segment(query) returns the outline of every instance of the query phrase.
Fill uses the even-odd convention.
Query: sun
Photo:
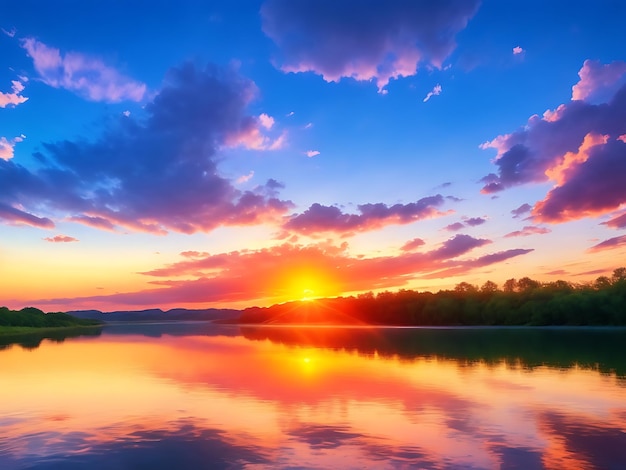
[[[302,297],[300,299],[301,301],[308,302],[315,300],[315,294],[314,290],[306,288],[305,288],[302,293]]]

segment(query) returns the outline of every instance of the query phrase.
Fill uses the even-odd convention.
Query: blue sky
[[[626,249],[626,117],[624,111],[626,74],[623,2],[369,1],[268,1],[260,2],[24,2],[17,8],[6,4],[0,24],[0,249],[1,303],[16,307],[33,304],[48,309],[232,306],[261,305],[309,296],[339,295],[398,288],[437,290],[465,281],[477,284],[527,275],[545,282],[563,279],[576,283],[592,281],[622,265]]]

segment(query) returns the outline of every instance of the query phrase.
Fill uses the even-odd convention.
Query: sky
[[[34,306],[47,310],[243,307],[303,299],[406,289],[435,292],[465,282],[477,285],[527,276],[540,281],[590,282],[626,264],[626,3],[618,0],[581,1],[419,0],[348,0],[180,1],[43,2],[27,0],[18,5],[1,1],[0,29],[0,304],[15,308]]]

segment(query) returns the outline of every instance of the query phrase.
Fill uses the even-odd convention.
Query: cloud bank
[[[12,161],[0,160],[1,219],[49,228],[53,214],[99,228],[110,229],[120,226],[130,230],[164,233],[171,230],[186,233],[211,230],[222,225],[244,225],[261,223],[284,214],[293,205],[277,198],[277,190],[282,186],[273,179],[249,192],[235,189],[234,183],[218,174],[217,162],[220,149],[239,136],[266,125],[268,121],[246,114],[246,108],[257,92],[254,84],[230,69],[221,69],[210,65],[202,69],[188,63],[169,71],[163,88],[146,107],[147,119],[138,121],[131,116],[120,116],[111,120],[98,139],[93,141],[79,140],[43,144],[43,151],[35,155],[42,167],[32,172]]]
[[[573,88],[572,102],[560,105],[556,110],[547,110],[542,117],[533,115],[525,126],[510,134],[501,135],[480,147],[497,149],[497,155],[494,162],[498,169],[497,174],[490,174],[483,178],[484,186],[481,192],[491,194],[517,185],[552,181],[554,185],[542,201],[537,202],[530,213],[536,222],[556,223],[599,215],[616,210],[626,202],[626,185],[624,181],[626,166],[626,84],[619,85],[626,77],[626,63],[618,62],[603,66],[596,62],[586,61],[579,72],[580,80]],[[607,101],[598,103],[590,102],[590,97],[607,96]]]
[[[413,203],[388,205],[381,203],[357,205],[358,214],[345,213],[339,208],[335,206],[327,206],[315,203],[302,213],[290,216],[283,226],[284,229],[302,234],[309,235],[325,232],[332,232],[346,234],[375,230],[391,224],[407,224],[427,218],[443,215],[436,207],[441,206],[444,202],[443,196],[437,195],[423,198]]]
[[[338,81],[342,78],[352,78],[365,81],[373,80],[381,92],[391,79],[415,75],[419,66],[426,66],[440,68],[456,47],[455,37],[467,24],[477,11],[479,0],[442,0],[435,2],[424,0],[392,0],[384,2],[363,2],[327,0],[305,0],[294,2],[290,0],[267,0],[261,8],[264,32],[278,45],[283,57],[282,70],[286,72],[313,72],[320,75],[327,81]]]

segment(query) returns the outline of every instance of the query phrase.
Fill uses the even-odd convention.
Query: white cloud
[[[316,150],[310,150],[306,152],[307,157],[311,158],[316,156],[320,154],[320,152]]]
[[[4,28],[0,28],[4,34],[10,37],[14,37],[16,33],[16,32],[15,28],[11,28],[10,30],[5,30]]]
[[[426,96],[423,100],[423,102],[427,102],[433,96],[437,96],[441,94],[442,90],[442,88],[440,84],[438,84],[434,86],[434,87]]]
[[[517,46],[512,49],[514,55],[519,55],[526,51],[521,47],[519,46]]]

